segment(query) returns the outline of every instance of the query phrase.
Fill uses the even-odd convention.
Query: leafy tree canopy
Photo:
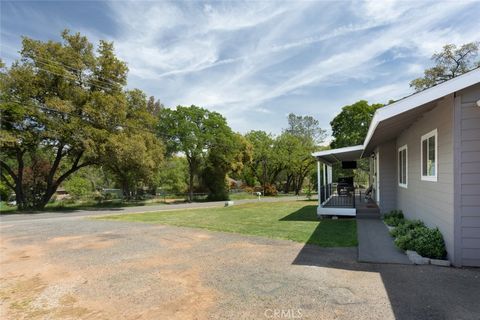
[[[434,54],[431,59],[436,63],[434,67],[425,70],[423,77],[415,79],[410,82],[410,86],[414,88],[417,92],[431,87],[460,75],[480,66],[480,60],[476,60],[479,48],[479,42],[471,42],[458,47],[453,44],[448,44],[444,46],[442,51]]]
[[[21,59],[13,63],[10,68],[3,68],[0,74],[2,120],[0,129],[2,154],[1,153],[2,181],[15,192],[19,209],[35,208],[40,209],[44,207],[61,183],[74,173],[84,167],[110,160],[110,153],[120,146],[126,148],[144,138],[139,128],[151,124],[151,120],[143,115],[144,111],[132,109],[132,100],[139,96],[128,95],[123,91],[127,77],[127,65],[115,56],[112,42],[101,41],[96,50],[85,36],[65,30],[62,34],[62,42],[33,40],[25,37],[22,42]]]
[[[185,155],[188,164],[190,200],[193,200],[194,184],[195,179],[201,176],[202,166],[215,163],[215,167],[218,171],[215,181],[212,180],[208,186],[211,192],[215,193],[214,189],[219,191],[218,184],[225,184],[225,176],[229,169],[239,165],[242,160],[243,156],[238,154],[244,149],[237,147],[240,142],[236,135],[228,125],[225,118],[218,113],[193,105],[189,107],[179,106],[175,109],[161,109],[157,131],[159,136],[165,139],[167,146],[167,150],[169,154],[181,153]],[[223,180],[219,177],[222,176]]]
[[[331,143],[331,148],[338,148],[362,144],[367,134],[370,123],[376,110],[384,105],[380,104],[369,104],[366,100],[361,100],[351,105],[344,106],[341,111],[330,123],[332,130],[333,141]]]
[[[314,144],[322,144],[326,137],[326,131],[322,129],[319,125],[319,121],[311,116],[300,116],[290,113],[288,116],[288,126],[285,131],[295,136],[304,138],[310,140]]]

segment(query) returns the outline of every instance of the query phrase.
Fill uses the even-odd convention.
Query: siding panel
[[[403,211],[407,218],[414,219],[422,219],[429,227],[439,227],[444,237],[449,258],[453,260],[454,250],[454,217],[453,213],[454,201],[454,190],[453,185],[454,181],[453,136],[453,112],[454,98],[452,94],[439,102],[435,108],[426,113],[397,137],[396,142],[396,148],[406,144],[408,148],[408,189],[397,188],[396,194],[397,200],[397,207]],[[435,129],[438,133],[438,177],[437,182],[425,181],[421,180],[421,136]]]
[[[457,109],[455,114],[459,113],[459,118],[454,120],[454,125],[457,126],[460,133],[458,152],[455,159],[458,163],[459,172],[456,172],[461,187],[459,191],[461,193],[456,198],[455,207],[459,216],[457,220],[459,233],[457,236],[461,243],[461,255],[459,258],[460,263],[465,266],[480,266],[480,108],[475,106],[475,102],[480,99],[480,83],[457,93],[456,106]]]
[[[480,240],[480,230],[479,230],[476,228],[464,227],[466,228],[462,228],[462,233],[465,238],[479,238]]]

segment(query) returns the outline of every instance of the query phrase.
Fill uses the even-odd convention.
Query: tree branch
[[[14,191],[15,191],[15,186],[11,184],[8,180],[6,176],[4,176],[3,172],[1,175],[2,182],[3,180],[5,184]]]
[[[11,168],[2,160],[0,160],[0,164],[2,168],[3,167],[10,175],[14,180],[15,181],[17,180],[17,176]]]
[[[56,156],[53,164],[50,170],[49,174],[47,178],[47,187],[49,188],[52,186],[53,182],[54,175],[58,168],[61,160],[63,156],[62,152],[63,152],[64,145],[62,144],[60,144],[58,148]]]
[[[85,162],[79,165],[79,162],[83,154],[83,150],[77,157],[74,162],[71,168],[60,176],[57,180],[53,185],[54,189],[58,187],[66,178],[75,172],[82,168],[93,164],[93,162]]]

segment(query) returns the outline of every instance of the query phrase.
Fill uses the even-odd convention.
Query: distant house
[[[480,68],[465,74],[410,96],[377,110],[370,125],[366,139],[362,145],[323,151],[312,154],[318,159],[320,194],[317,215],[358,215],[363,213],[366,207],[378,206],[380,212],[385,213],[393,209],[401,209],[408,219],[422,219],[429,227],[438,227],[444,236],[449,258],[455,266],[480,266]],[[355,183],[351,181],[332,181],[332,164],[339,163],[349,166],[360,158],[370,158],[370,201],[365,205],[366,190],[361,194],[355,191]]]

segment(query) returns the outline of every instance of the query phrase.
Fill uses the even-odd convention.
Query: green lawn
[[[328,219],[318,220],[316,214],[316,206],[307,201],[291,201],[293,202],[261,203],[253,203],[221,208],[194,209],[177,211],[169,211],[149,213],[119,215],[102,217],[97,219],[154,223],[188,227],[201,228],[212,230],[261,236],[282,239],[287,239],[303,243],[315,244],[324,247],[348,247],[357,245],[356,224],[355,219],[344,219],[332,220]]]

